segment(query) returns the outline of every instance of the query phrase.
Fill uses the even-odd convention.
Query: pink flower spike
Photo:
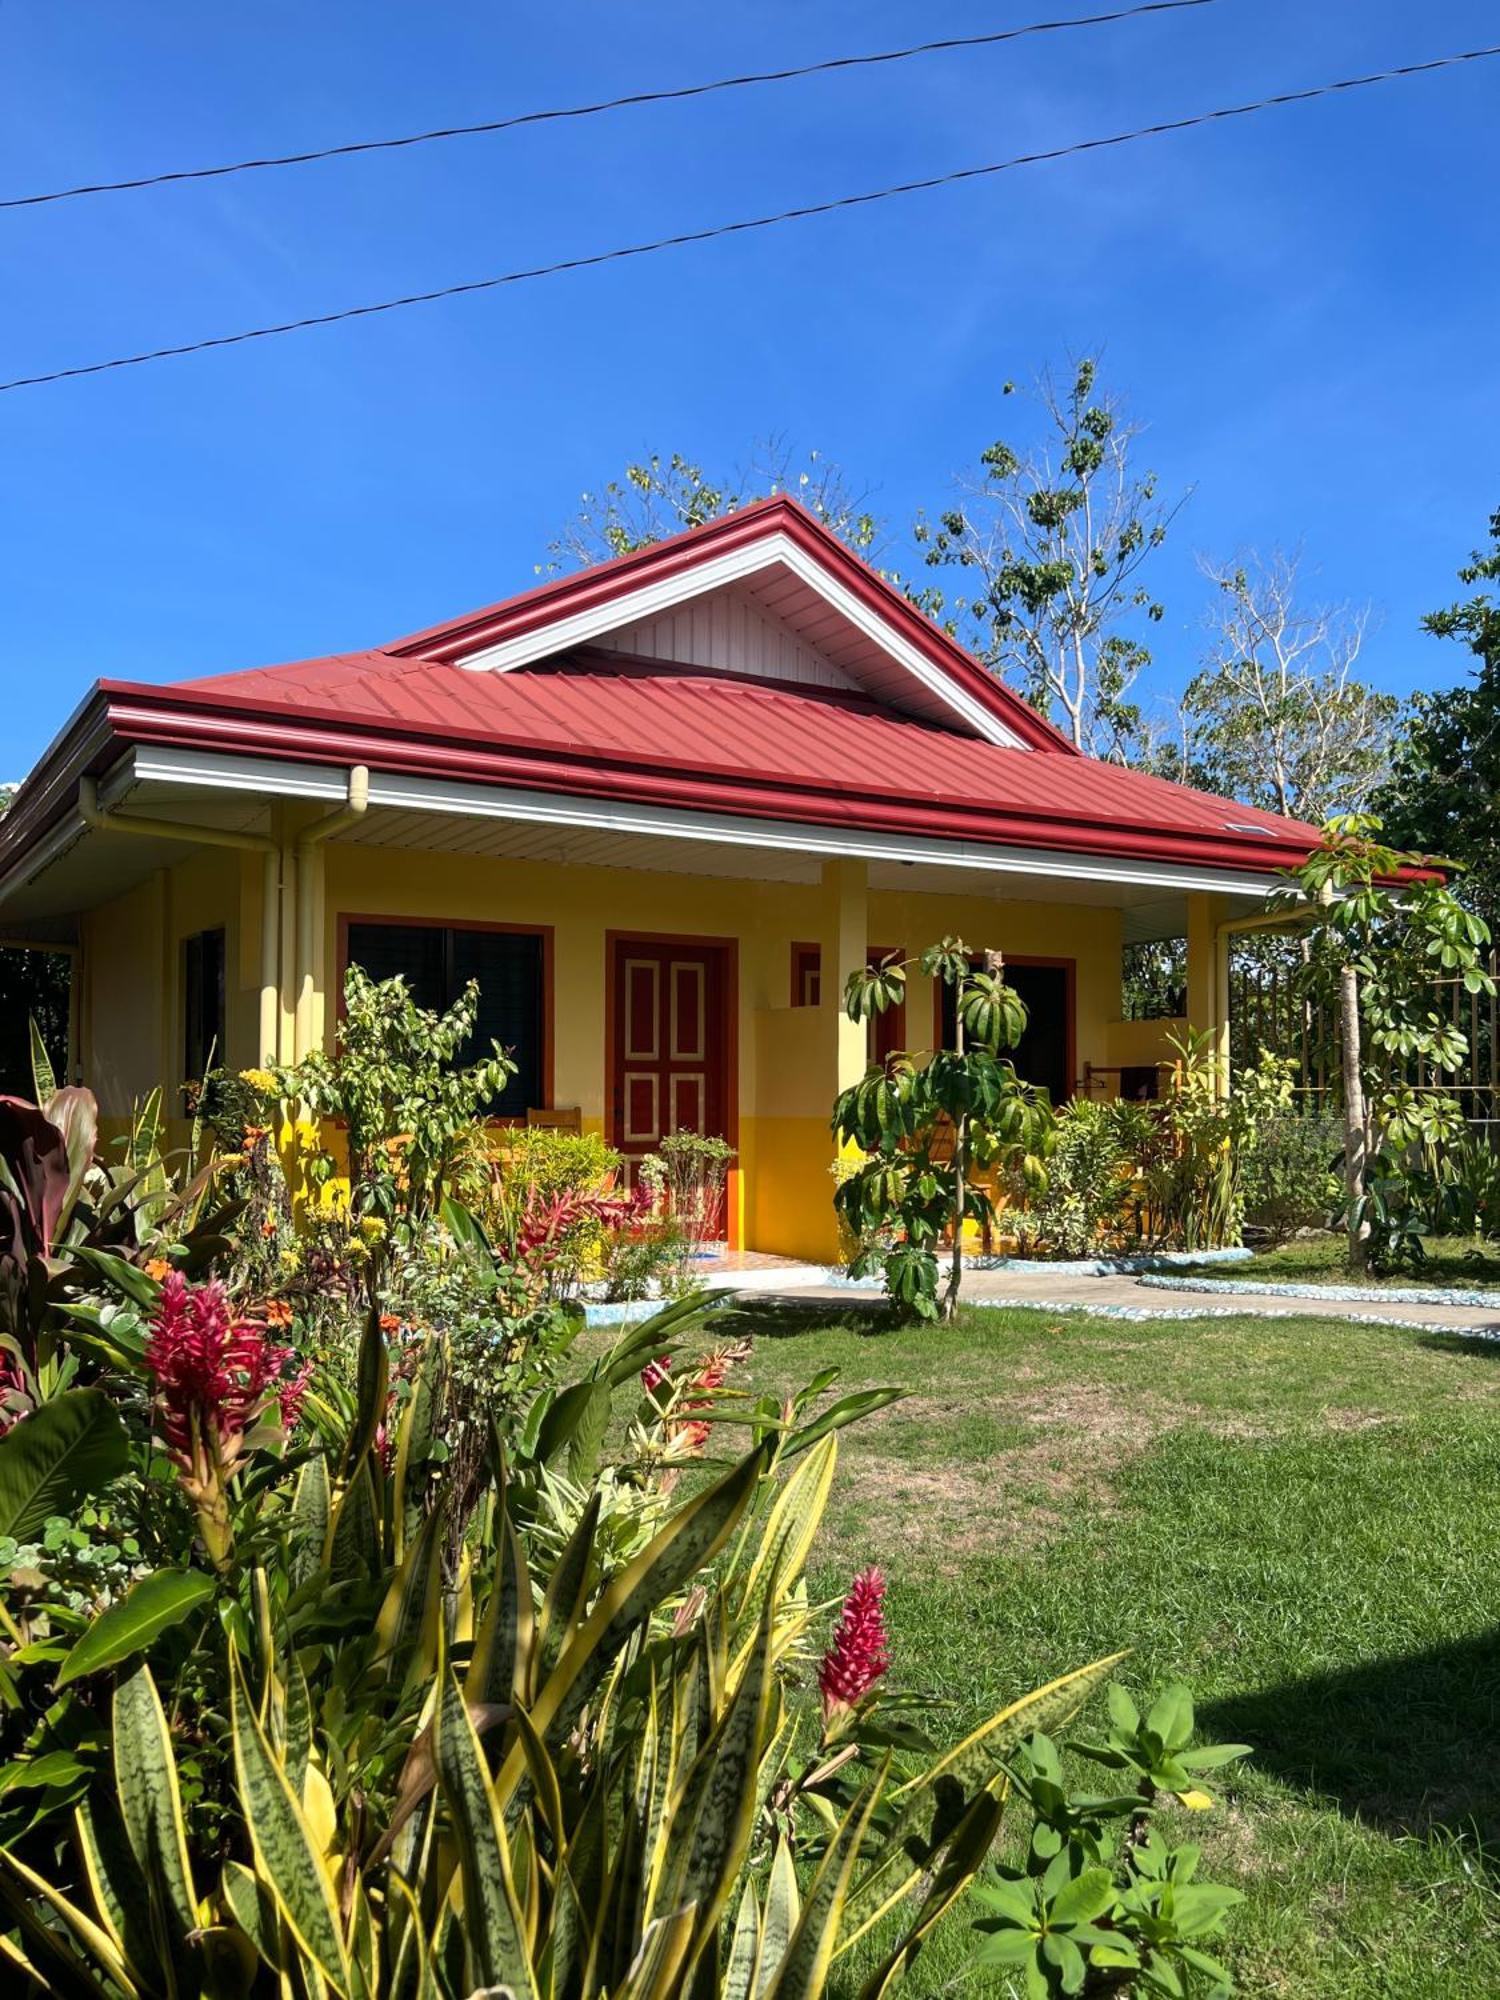
[[[667,1386],[670,1380],[670,1357],[665,1355],[648,1363],[641,1372],[640,1380],[645,1393],[649,1396],[655,1397],[658,1391]]]
[[[826,1724],[838,1711],[855,1707],[887,1671],[890,1663],[888,1636],[884,1625],[883,1606],[886,1584],[881,1572],[873,1567],[855,1576],[844,1604],[835,1636],[820,1666],[818,1676]]]
[[[308,1359],[292,1377],[284,1379],[278,1391],[280,1419],[282,1430],[289,1434],[299,1422],[302,1406],[315,1364]]]

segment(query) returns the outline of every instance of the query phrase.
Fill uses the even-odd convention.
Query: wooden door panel
[[[611,1053],[612,1091],[612,1142],[630,1161],[654,1150],[669,1132],[686,1129],[724,1137],[729,1099],[725,954],[722,947],[663,940],[659,942],[616,941],[611,970],[614,1025]]]

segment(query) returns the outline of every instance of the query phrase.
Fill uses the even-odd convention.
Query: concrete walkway
[[[1491,1307],[1289,1297],[1271,1294],[1195,1292],[1178,1287],[1168,1290],[1151,1287],[1130,1276],[1068,1276],[1040,1266],[1033,1270],[969,1271],[964,1278],[963,1297],[973,1305],[1020,1306],[1134,1319],[1197,1319],[1248,1315],[1274,1317],[1326,1317],[1362,1323],[1383,1323],[1429,1330],[1445,1330],[1500,1339],[1500,1298]],[[824,1302],[848,1309],[877,1302],[878,1291],[846,1285],[789,1283],[772,1289],[767,1272],[755,1289],[757,1297],[801,1304]]]

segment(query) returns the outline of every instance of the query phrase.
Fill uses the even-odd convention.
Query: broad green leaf
[[[147,1886],[180,1985],[188,1985],[193,1975],[188,1937],[197,1928],[198,1914],[187,1844],[185,1819],[168,1726],[150,1668],[143,1664],[117,1686],[113,1704],[113,1756],[118,1800],[128,1844]]]
[[[753,1881],[748,1878],[744,1883],[722,1984],[720,2000],[751,2000],[760,1935],[760,1913]]]
[[[430,1675],[436,1663],[441,1596],[444,1513],[439,1508],[429,1516],[390,1585],[376,1622],[377,1658],[383,1664],[387,1680],[403,1687]]]
[[[883,1771],[866,1788],[861,1799],[855,1801],[827,1850],[809,1889],[798,1924],[768,1992],[772,2000],[821,2000],[837,1945],[849,1887],[868,1825],[883,1786]]]
[[[357,1471],[365,1462],[385,1414],[389,1379],[389,1363],[386,1339],[380,1325],[379,1304],[372,1304],[367,1314],[358,1356],[355,1417],[349,1433],[340,1475],[352,1483]]]
[[[916,1917],[900,1943],[861,1989],[860,2000],[880,2000],[903,1980],[934,1926],[964,1893],[983,1864],[999,1834],[1007,1800],[1005,1790],[996,1795],[986,1792],[977,1798],[954,1833]]]
[[[592,1491],[581,1518],[558,1560],[546,1591],[537,1624],[538,1674],[542,1680],[549,1674],[579,1618],[586,1603],[593,1547],[602,1499],[599,1488]]]
[[[59,1672],[56,1685],[60,1688],[79,1678],[114,1665],[149,1647],[158,1635],[191,1615],[215,1594],[215,1580],[204,1572],[168,1569],[143,1577],[119,1600],[99,1616],[73,1647]]]
[[[319,1451],[305,1463],[298,1474],[293,1493],[291,1516],[293,1545],[290,1557],[291,1578],[294,1586],[300,1586],[316,1573],[322,1563],[327,1545],[331,1503],[331,1492],[326,1458]]]
[[[764,1996],[778,1973],[801,1915],[800,1894],[790,1847],[785,1839],[778,1839],[773,1857],[761,1927],[754,1992],[756,1996]]]
[[[535,1988],[525,1937],[525,1921],[517,1900],[505,1830],[486,1773],[484,1758],[456,1680],[445,1667],[433,1720],[435,1757],[458,1853],[463,1886],[463,1927],[467,1941],[472,1987],[508,1986],[518,1995],[533,1996]]]
[[[380,1534],[370,1457],[367,1453],[358,1460],[352,1479],[336,1504],[328,1539],[327,1566],[335,1583],[367,1583],[380,1563]]]
[[[602,1592],[587,1621],[574,1635],[531,1705],[531,1718],[550,1746],[564,1737],[629,1637],[645,1623],[654,1609],[673,1596],[723,1549],[769,1463],[769,1447],[761,1447],[673,1515],[648,1545]],[[522,1775],[525,1755],[517,1744],[507,1756],[495,1783],[502,1810]]]
[[[34,1098],[36,1105],[46,1107],[57,1091],[56,1077],[37,1019],[33,1014],[28,1016],[28,1023]]]
[[[394,1469],[393,1512],[396,1557],[399,1562],[423,1526],[422,1479],[428,1448],[432,1444],[441,1406],[442,1349],[436,1340],[430,1340],[423,1349],[412,1383],[412,1390],[399,1421]]]
[[[113,1938],[83,1910],[67,1898],[50,1882],[27,1866],[13,1851],[0,1854],[0,1865],[10,1870],[29,1895],[33,1908],[39,1900],[47,1905],[63,1923],[82,1955],[100,1969],[131,2000],[140,1990],[127,1971]]]
[[[71,1389],[41,1404],[31,1415],[0,1436],[0,1534],[23,1543],[37,1538],[52,1515],[70,1516],[129,1466],[128,1436],[121,1418],[101,1389]]]
[[[303,1950],[338,1995],[350,1995],[350,1976],[333,1888],[303,1809],[264,1735],[245,1686],[237,1656],[231,1656],[231,1729],[237,1787],[258,1875],[270,1891],[283,1918]]]
[[[774,1597],[768,1593],[762,1620],[746,1669],[718,1728],[708,1739],[686,1781],[667,1841],[677,1859],[668,1879],[664,1898],[669,1909],[695,1905],[697,1949],[714,1936],[748,1849],[758,1806],[758,1775],[766,1743],[772,1687]]]
[[[1124,1654],[1114,1654],[1046,1684],[1001,1711],[892,1795],[897,1815],[878,1859],[866,1870],[849,1899],[847,1932],[838,1945],[841,1953],[858,1940],[932,1868],[972,1801],[982,1791],[993,1789],[1003,1774],[1003,1760],[1033,1731],[1048,1731],[1074,1713],[1108,1676]]]

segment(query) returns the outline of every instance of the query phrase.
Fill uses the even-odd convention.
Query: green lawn
[[[1259,1279],[1280,1283],[1352,1283],[1343,1236],[1328,1234],[1298,1239],[1282,1247],[1258,1252],[1253,1263],[1188,1265],[1183,1273],[1239,1280]],[[1381,1277],[1370,1273],[1357,1280],[1362,1285],[1430,1286],[1463,1288],[1490,1287],[1500,1292],[1500,1245],[1456,1238],[1427,1239],[1427,1261],[1418,1268]]]
[[[870,1561],[886,1569],[897,1680],[950,1700],[953,1737],[1034,1683],[1125,1644],[1135,1649],[1126,1678],[1140,1694],[1184,1676],[1197,1693],[1202,1730],[1257,1746],[1215,1815],[1184,1815],[1216,1874],[1246,1891],[1230,1949],[1242,1994],[1411,2000],[1500,1992],[1500,1900],[1485,1849],[1500,1840],[1500,1567],[1495,1560],[1496,1495],[1500,1482],[1500,1349],[1325,1319],[1136,1323],[972,1309],[951,1330],[913,1331],[746,1314],[759,1333],[746,1371],[758,1388],[782,1389],[837,1363],[842,1388],[896,1382],[911,1396],[846,1434],[814,1583],[828,1597]],[[967,1926],[950,1922],[918,1964],[907,1992],[946,1992],[967,1955]]]

